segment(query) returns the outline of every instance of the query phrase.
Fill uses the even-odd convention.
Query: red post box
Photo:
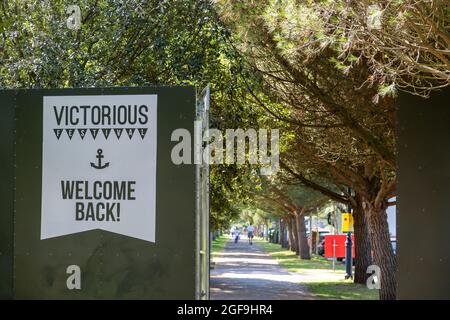
[[[345,258],[345,253],[346,249],[345,246],[346,238],[346,234],[340,234],[336,235],[325,235],[325,249],[324,254],[326,258],[334,258],[332,257],[341,258]],[[352,233],[352,240],[353,244],[352,249],[352,256],[354,259],[355,255],[355,243],[354,236]]]

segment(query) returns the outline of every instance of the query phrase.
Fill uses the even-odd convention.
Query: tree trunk
[[[283,242],[281,236],[282,231],[284,222],[283,221],[282,219],[279,219],[279,223],[277,229],[274,233],[274,243],[279,243],[283,248]],[[278,240],[277,237],[277,231],[278,233]]]
[[[294,251],[295,251],[298,256],[299,254],[299,240],[297,227],[295,215],[291,217],[292,232],[293,236]]]
[[[269,232],[269,224],[267,223],[265,223],[264,233],[264,237],[266,240],[267,242],[269,238],[269,236],[268,238]]]
[[[289,217],[286,218],[286,223],[288,231],[288,235],[289,247],[288,245],[289,250],[296,252],[295,251],[295,240],[293,234],[292,221],[293,220]]]
[[[305,221],[303,213],[297,213],[295,216],[296,225],[299,251],[299,257],[302,259],[310,259],[310,254],[309,247],[306,235],[306,228]]]
[[[355,198],[357,205],[353,208],[354,228],[355,250],[355,270],[354,281],[355,283],[366,284],[369,274],[366,273],[368,268],[372,263],[372,257],[370,241],[370,237],[368,229],[366,216],[362,206],[361,200],[357,195]]]
[[[365,202],[366,206],[365,211],[367,215],[367,220],[369,228],[371,245],[374,256],[374,264],[380,268],[380,282],[381,286],[380,291],[380,299],[385,300],[396,300],[396,259],[392,248],[387,220],[386,208],[377,208],[373,206],[373,203]]]
[[[287,248],[286,242],[287,244],[287,242],[285,238],[285,232],[286,224],[284,219],[280,219],[280,225],[278,238],[279,240],[279,244],[281,244],[282,248]]]
[[[285,221],[285,225],[287,229],[287,238],[288,242],[287,249],[291,250],[292,246],[292,242],[291,241],[292,237],[291,236],[291,230],[292,228],[290,226],[291,223],[289,218],[286,218]]]

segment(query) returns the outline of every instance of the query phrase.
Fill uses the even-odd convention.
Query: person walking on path
[[[254,230],[254,228],[251,223],[247,228],[247,235],[249,242],[250,246],[251,245],[253,244],[253,240],[254,234],[253,236]]]
[[[234,231],[234,242],[237,243],[239,239],[240,235],[240,231],[237,227]]]

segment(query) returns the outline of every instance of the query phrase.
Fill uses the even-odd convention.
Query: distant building
[[[390,236],[392,237],[396,237],[396,205],[392,205],[394,206],[389,206],[387,209],[387,217],[389,228]],[[396,197],[394,197],[389,200],[391,202],[396,201]]]

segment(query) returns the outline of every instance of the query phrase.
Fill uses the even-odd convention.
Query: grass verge
[[[333,272],[332,266],[332,262],[320,256],[313,255],[311,260],[301,260],[296,254],[289,250],[283,248],[279,245],[270,243],[264,240],[259,240],[258,242],[264,250],[277,260],[279,264],[291,272],[295,272],[306,275],[301,283],[306,285],[310,291],[320,299],[331,299],[368,300],[378,300],[378,290],[370,290],[364,285],[358,284],[354,284],[352,280],[344,280],[344,274],[345,266],[340,263],[336,262],[336,272]]]
[[[211,254],[214,255],[222,251],[226,244],[229,240],[229,237],[225,235],[221,235],[223,236],[216,237],[216,239],[211,242]]]

